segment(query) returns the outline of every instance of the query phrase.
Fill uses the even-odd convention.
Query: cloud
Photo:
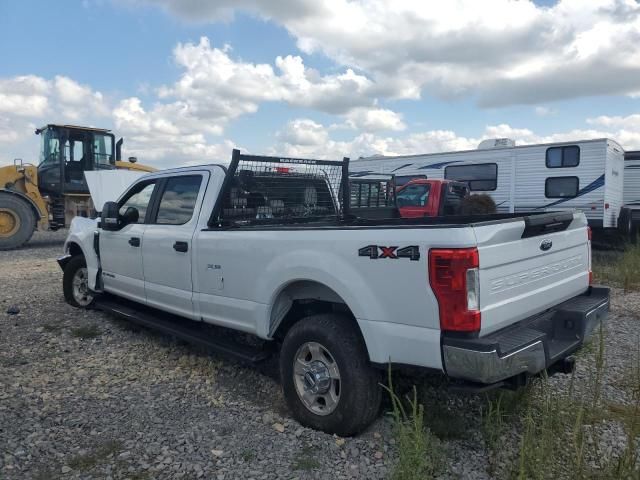
[[[360,129],[369,125],[374,129],[400,129],[401,122],[397,114],[389,110],[381,109],[376,106],[375,86],[370,79],[349,69],[337,74],[322,75],[316,70],[306,67],[299,56],[278,56],[273,64],[247,62],[231,57],[232,49],[227,44],[222,48],[213,47],[208,38],[202,37],[198,43],[178,44],[174,50],[174,61],[183,71],[179,79],[175,84],[161,87],[158,91],[160,98],[166,101],[182,102],[184,116],[215,125],[221,130],[230,121],[242,115],[254,113],[262,102],[282,102],[294,107],[307,108],[332,114],[343,115]]]
[[[516,104],[531,104],[593,95],[614,94],[637,94],[640,90],[640,5],[633,0],[561,0],[552,6],[540,6],[531,1],[489,0],[459,0],[448,2],[401,2],[390,0],[328,0],[324,2],[289,0],[266,1],[248,0],[205,2],[174,0],[128,0],[127,4],[152,4],[186,20],[202,22],[230,21],[235,11],[245,11],[282,25],[296,40],[298,48],[307,54],[322,53],[341,65],[366,74],[372,91],[380,98],[419,98],[424,92],[443,98],[453,98],[466,95],[473,96],[482,106],[492,107]]]
[[[543,117],[555,115],[557,114],[557,110],[549,107],[543,106],[538,106],[534,108],[534,111],[537,116]]]
[[[36,127],[49,123],[77,122],[81,120],[88,124],[102,120],[109,115],[109,109],[102,94],[65,76],[59,76],[49,79],[34,75],[23,75],[0,79],[0,162],[4,163],[15,157],[20,157],[27,161],[36,162],[37,149],[33,133]]]
[[[383,136],[370,133],[361,133],[348,140],[339,141],[332,139],[330,133],[331,129],[309,119],[299,119],[289,122],[277,136],[277,141],[270,152],[281,155],[324,158],[341,158],[348,155],[352,159],[377,155],[392,156],[476,149],[481,140],[493,138],[511,138],[519,145],[583,140],[608,137],[620,142],[625,149],[640,149],[640,114],[625,117],[599,117],[587,121],[606,128],[598,129],[576,129],[545,135],[537,134],[530,129],[514,127],[508,124],[488,125],[475,137],[462,136],[451,130],[433,130],[417,132],[402,136]]]

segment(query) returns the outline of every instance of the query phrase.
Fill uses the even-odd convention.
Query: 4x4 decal
[[[396,246],[388,246],[369,245],[361,248],[357,251],[359,256],[369,257],[371,259],[379,259],[387,258],[391,259],[408,258],[413,261],[418,261],[420,258],[420,250],[418,246],[409,246],[400,248]]]

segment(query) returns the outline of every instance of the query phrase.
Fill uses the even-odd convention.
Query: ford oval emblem
[[[540,245],[540,248],[542,251],[546,251],[550,250],[553,244],[551,240],[550,239],[546,239],[542,241]]]

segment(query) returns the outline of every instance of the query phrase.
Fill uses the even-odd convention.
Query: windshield
[[[397,194],[397,203],[399,207],[423,207],[427,204],[430,188],[430,184],[418,184],[414,185],[408,185],[401,189]]]
[[[114,166],[114,139],[113,135],[96,133],[95,132],[93,145],[95,166],[96,169]]]
[[[45,129],[41,134],[42,139],[39,166],[49,165],[53,165],[59,162],[60,156],[59,154],[60,148],[59,140],[56,131],[49,129]]]

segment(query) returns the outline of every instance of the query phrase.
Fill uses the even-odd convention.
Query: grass
[[[490,398],[483,414],[483,429],[490,454],[490,474],[496,478],[521,479],[548,479],[563,478],[580,480],[597,478],[606,480],[640,478],[640,466],[637,455],[638,441],[640,434],[640,349],[635,355],[628,377],[628,388],[632,401],[630,405],[607,404],[602,395],[605,351],[602,330],[588,353],[593,364],[582,387],[578,390],[575,376],[571,377],[568,390],[561,394],[551,388],[549,379],[543,376],[523,393],[502,393]],[[605,455],[600,443],[603,423],[619,422],[625,432],[625,447],[611,456]],[[515,438],[518,443],[517,452],[508,446]]]
[[[53,333],[58,331],[62,328],[60,324],[56,323],[44,323],[43,326],[44,331]]]
[[[253,450],[247,449],[241,453],[241,456],[244,462],[249,462],[255,458],[255,454]]]
[[[291,467],[293,471],[294,470],[309,471],[319,468],[321,466],[320,462],[316,459],[314,455],[314,451],[313,447],[307,445],[303,447],[301,451],[295,456],[294,461]]]
[[[71,335],[78,338],[85,339],[92,339],[98,337],[101,333],[97,326],[93,325],[84,326],[78,327],[71,329]]]
[[[392,404],[392,414],[394,435],[398,453],[396,463],[391,474],[391,480],[414,480],[432,478],[441,471],[444,465],[444,453],[439,440],[425,425],[424,418],[424,406],[418,402],[416,388],[413,387],[412,396],[401,399],[394,390],[391,372],[389,368],[388,379],[389,386],[383,386],[389,394]]]
[[[625,291],[640,289],[640,245],[628,245],[622,253],[612,252],[593,251],[593,267],[595,278],[599,283],[604,283],[621,288]]]
[[[87,454],[75,456],[68,460],[66,464],[71,468],[75,470],[85,471],[90,469],[107,459],[111,455],[118,453],[122,448],[122,442],[116,441],[108,441]]]

